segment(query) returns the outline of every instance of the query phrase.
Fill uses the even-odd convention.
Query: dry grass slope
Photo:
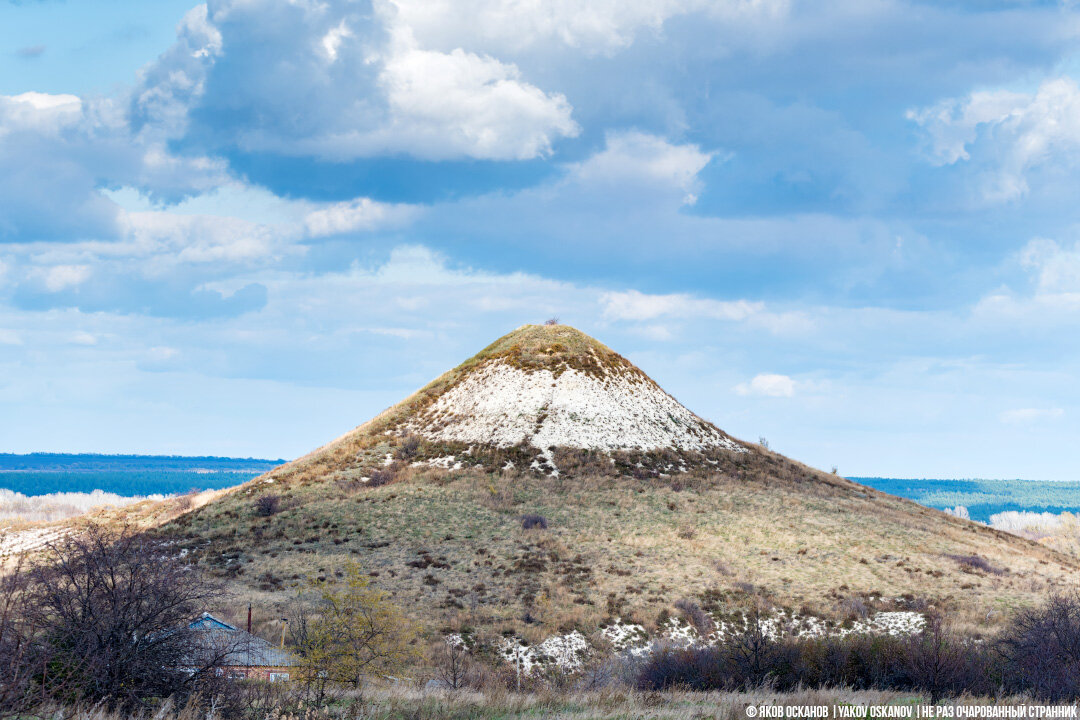
[[[716,447],[705,451],[599,452],[556,447],[549,457],[561,471],[557,477],[527,470],[538,455],[536,448],[476,446],[399,435],[393,431],[485,362],[510,357],[523,368],[590,370],[592,363],[641,372],[605,346],[569,327],[526,326],[503,338],[394,407],[323,448],[189,510],[129,508],[110,511],[112,521],[135,517],[160,527],[203,564],[267,608],[285,603],[314,575],[335,580],[347,559],[359,559],[373,580],[433,633],[464,626],[490,633],[516,633],[530,640],[575,629],[589,635],[615,616],[653,628],[686,598],[720,616],[739,611],[760,595],[779,607],[818,615],[840,625],[866,610],[937,607],[959,616],[962,630],[987,631],[1013,607],[1036,602],[1053,589],[1075,586],[1080,577],[1078,561],[1032,542],[943,514],[799,464],[758,446],[744,443],[749,453]],[[261,514],[256,502],[267,493],[279,496],[277,512]],[[544,516],[548,529],[523,529],[521,518],[530,513]],[[428,464],[452,456],[456,470]]]

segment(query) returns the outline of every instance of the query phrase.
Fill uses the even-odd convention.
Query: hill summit
[[[600,450],[701,450],[714,447],[741,452],[746,450],[715,427],[685,408],[630,362],[596,340],[571,327],[526,325],[503,337],[464,364],[444,375],[420,393],[428,404],[417,407],[401,427],[431,439],[490,444],[502,447],[524,444],[542,449],[565,447]]]
[[[333,475],[338,478],[371,478],[374,463],[383,462],[389,449],[397,459],[447,468],[482,467],[490,471],[518,468],[556,475],[560,472],[559,456],[573,455],[572,465],[586,458],[593,464],[599,455],[607,457],[622,474],[683,472],[692,467],[716,467],[719,456],[747,453],[749,449],[682,405],[630,361],[581,331],[565,325],[525,325],[506,335],[391,408],[339,438],[280,469],[290,476]],[[401,441],[408,438],[421,443],[418,452],[401,449]]]

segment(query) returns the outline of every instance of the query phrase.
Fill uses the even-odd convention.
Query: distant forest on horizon
[[[916,479],[865,477],[849,477],[854,481],[884,492],[913,500],[920,504],[939,509],[961,506],[967,508],[971,519],[987,523],[991,515],[1007,511],[1016,511],[1060,513],[1080,511],[1080,481],[1061,481],[981,479]]]

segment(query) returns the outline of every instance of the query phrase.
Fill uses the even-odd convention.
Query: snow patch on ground
[[[416,461],[410,464],[414,467],[424,466],[437,467],[449,470],[457,470],[463,468],[463,463],[453,455],[446,456],[422,461]]]
[[[611,645],[616,652],[629,651],[633,653],[648,645],[649,639],[648,633],[642,625],[630,623],[623,623],[621,619],[616,619],[611,625],[601,628],[601,634]]]
[[[763,634],[774,640],[784,637],[842,637],[853,634],[892,635],[896,636],[917,634],[925,628],[926,619],[921,613],[906,611],[885,611],[876,613],[847,627],[830,626],[820,618],[789,613],[781,608],[758,619]],[[694,627],[678,617],[669,618],[661,627],[656,637],[651,637],[642,625],[616,620],[600,629],[601,635],[616,653],[639,657],[647,656],[661,646],[689,647],[697,645],[714,645],[728,637],[746,631],[752,619],[744,615],[727,621],[719,620],[710,615],[716,629],[703,640]],[[523,675],[528,675],[546,667],[553,667],[568,672],[579,670],[592,648],[588,640],[578,630],[568,634],[551,637],[532,647],[517,638],[505,638],[497,648],[501,658],[510,665],[519,667]],[[466,644],[461,635],[451,634],[444,639],[451,644]]]
[[[925,628],[926,622],[925,616],[920,613],[911,611],[893,611],[891,612],[878,612],[864,620],[855,623],[852,628],[841,634],[861,633],[890,635],[896,636],[917,634]]]
[[[499,649],[501,655],[506,662],[519,668],[523,674],[530,674],[546,666],[554,667],[567,672],[573,672],[581,668],[590,646],[584,635],[577,631],[573,631],[567,634],[550,637],[532,648],[516,638],[505,638]]]
[[[687,409],[653,383],[631,374],[614,373],[599,377],[568,368],[557,377],[549,370],[524,371],[498,359],[478,368],[409,421],[407,429],[435,440],[493,444],[506,448],[521,443],[544,449],[555,446],[602,450],[650,450],[664,448],[702,450],[718,447],[738,452],[747,450]]]

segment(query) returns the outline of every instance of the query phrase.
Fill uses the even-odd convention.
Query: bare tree
[[[1080,594],[1051,596],[1041,607],[1023,609],[1018,612],[998,643],[999,650],[1004,657],[1013,682],[1018,688],[1032,692],[1038,698],[1051,701],[1072,700],[1080,696]]]
[[[41,691],[53,700],[102,702],[111,707],[137,708],[149,697],[184,696],[215,677],[237,648],[221,638],[207,643],[207,635],[188,626],[207,606],[221,602],[224,590],[181,561],[173,548],[128,528],[113,532],[95,525],[85,532],[47,545],[41,558],[25,571],[22,609],[23,642],[31,644],[30,656],[48,657],[40,677]]]
[[[28,640],[34,631],[25,623],[26,583],[23,555],[0,569],[0,717],[21,716],[41,702],[40,679],[46,666],[46,658],[34,648]]]
[[[958,691],[962,689],[962,672],[964,668],[964,649],[939,616],[931,615],[927,620],[927,624],[922,632],[909,638],[904,656],[904,664],[915,687],[931,693],[931,704],[937,704],[949,691]]]
[[[765,601],[755,597],[751,610],[745,617],[745,625],[742,630],[733,634],[729,640],[730,660],[736,677],[742,678],[747,685],[763,682],[772,667],[772,662],[777,650],[777,643],[770,634],[765,612]]]
[[[433,652],[435,664],[435,678],[444,687],[454,690],[460,689],[470,684],[473,676],[473,663],[465,641],[459,636],[450,636],[437,643]]]

